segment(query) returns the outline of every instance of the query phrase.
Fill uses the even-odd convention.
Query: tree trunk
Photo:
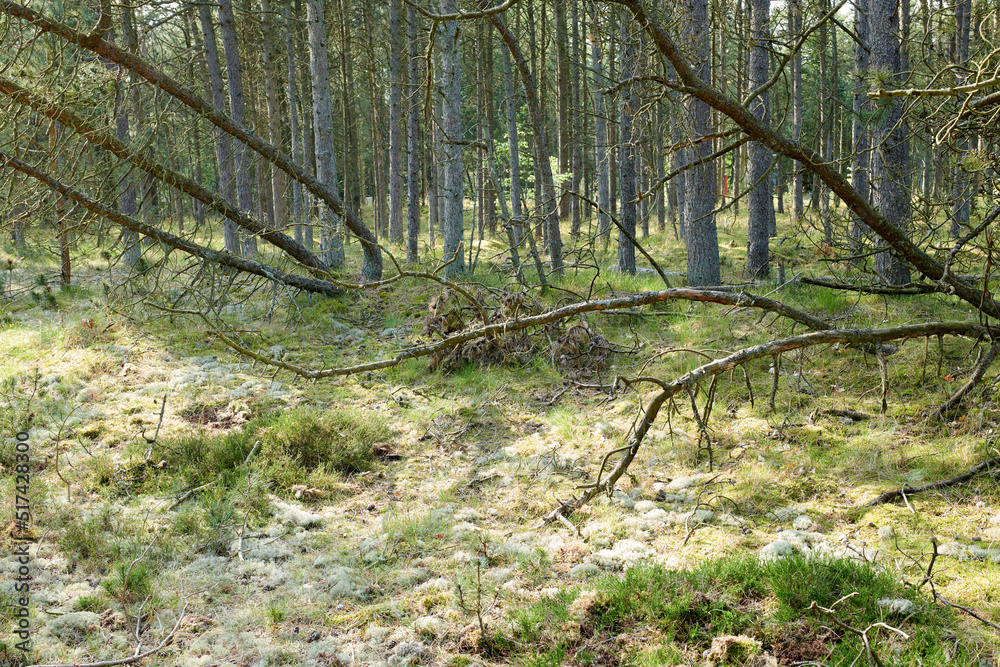
[[[389,79],[389,158],[388,162],[389,208],[388,225],[390,242],[397,243],[403,242],[402,210],[403,206],[402,187],[402,157],[403,129],[402,99],[402,59],[403,43],[401,23],[402,0],[389,0]]]
[[[494,14],[490,19],[499,32],[513,59],[515,65],[520,72],[532,123],[536,155],[536,167],[541,181],[543,201],[535,203],[541,206],[544,224],[548,233],[548,245],[552,270],[559,274],[563,273],[562,245],[554,183],[547,152],[544,128],[534,80],[513,35]]]
[[[704,159],[701,164],[694,165],[686,173],[685,207],[688,231],[687,242],[687,280],[689,285],[697,286],[716,285],[721,284],[718,241],[714,209],[716,200],[715,163],[707,158],[713,153],[711,141],[702,140],[711,133],[711,109],[704,101],[690,96],[684,107],[695,146],[687,150],[689,163]],[[697,64],[692,69],[704,81],[711,81],[711,52],[707,0],[682,0],[687,21],[684,28],[684,35]]]
[[[454,256],[456,260],[447,266],[446,273],[450,278],[465,272],[464,258],[460,247],[464,233],[462,164],[461,89],[460,76],[461,68],[457,21],[444,21],[440,32],[442,55],[442,128],[444,144],[444,258],[449,261]],[[455,13],[458,9],[454,0],[440,0],[441,14]]]
[[[408,67],[408,101],[406,118],[407,128],[407,261],[415,264],[418,260],[418,245],[420,214],[420,172],[419,107],[418,101],[420,85],[417,45],[417,18],[415,8],[411,5],[407,5]]]
[[[330,90],[324,0],[307,0],[307,16],[312,93],[312,109],[317,176],[318,180],[332,189],[337,190],[337,177],[332,130],[333,124]],[[343,242],[339,216],[324,205],[321,209],[321,257],[328,266],[335,268],[342,266],[344,259]]]
[[[791,62],[791,78],[793,114],[791,140],[797,143],[801,142],[803,102],[802,89],[802,62],[801,49],[793,55]],[[804,212],[803,201],[803,173],[800,165],[793,163],[793,186],[792,223],[797,224],[802,218]],[[798,39],[802,29],[802,0],[789,0],[788,18],[789,22],[789,40],[793,42]]]
[[[513,232],[513,240],[515,244],[520,244],[525,220],[522,208],[522,186],[520,176],[520,168],[517,123],[517,100],[515,96],[515,89],[509,53],[505,47],[501,53],[504,84],[509,159],[511,211],[511,218],[510,222]]]
[[[950,234],[952,238],[957,238],[969,228],[972,199],[971,179],[962,162],[969,152],[969,138],[965,131],[961,131],[955,146],[956,151],[952,171],[951,212]],[[970,34],[971,0],[957,0],[955,5],[956,21],[955,43],[954,47],[956,71],[955,81],[956,85],[963,85],[968,77],[961,75],[968,61]]]
[[[872,202],[879,212],[905,235],[909,233],[911,206],[909,155],[909,131],[903,119],[901,98],[894,97],[880,102],[878,120],[873,122],[873,150],[871,154],[871,178]],[[900,87],[906,75],[902,72],[900,57],[900,14],[897,0],[871,0],[869,4],[870,25],[879,27],[869,33],[871,76],[878,76],[882,86]],[[910,282],[909,267],[893,249],[875,254],[875,271],[888,284],[900,285]]]
[[[600,36],[596,31],[591,37],[591,58],[594,86],[593,96],[594,100],[595,150],[594,158],[597,168],[598,233],[606,248],[609,242],[611,225],[610,218],[610,153],[607,134],[607,115],[604,92],[607,86],[603,74],[603,68]]]
[[[619,172],[619,196],[621,204],[620,227],[618,237],[617,270],[634,276],[636,272],[634,240],[635,236],[638,207],[636,200],[638,191],[636,170],[637,162],[637,142],[635,138],[635,118],[639,105],[639,98],[636,88],[636,82],[624,86],[619,95],[620,117]],[[627,21],[621,21],[622,54],[621,81],[627,81],[636,76],[637,64],[637,47],[631,32],[631,24]]]
[[[220,30],[227,72],[230,113],[231,118],[240,125],[246,125],[246,115],[242,68],[238,50],[237,36],[231,0],[220,0],[219,8],[220,16]],[[250,214],[253,209],[251,185],[252,164],[247,146],[242,141],[236,141],[234,147],[236,191],[238,208],[245,214]],[[248,234],[240,233],[240,246],[242,254],[249,257],[256,254],[256,239]]]
[[[773,190],[770,171],[773,158],[771,151],[760,142],[753,142],[750,147],[748,170],[749,187],[748,210],[747,274],[753,278],[764,278],[770,276],[769,253],[769,240],[774,222]],[[769,77],[769,0],[750,0],[751,18],[751,42],[749,58],[749,89],[754,90],[765,85]],[[750,109],[765,124],[769,123],[769,96],[766,90],[750,102]]]
[[[288,83],[289,118],[292,159],[301,164],[305,163],[299,124],[299,99],[293,43],[294,29],[291,20],[289,3],[285,2],[283,6],[285,25],[285,42]],[[305,243],[304,231],[308,225],[301,186],[299,182],[293,180],[291,186],[291,222],[294,226],[294,240],[301,244]]]
[[[285,145],[282,134],[284,114],[281,107],[281,82],[279,72],[278,38],[275,33],[275,14],[269,5],[269,0],[260,0],[262,23],[262,63],[264,72],[268,125],[268,134],[270,143],[277,147]],[[289,208],[287,174],[268,165],[263,165],[269,173],[274,223],[275,228],[285,230],[289,225]]]
[[[870,165],[870,137],[868,125],[865,118],[870,112],[871,105],[867,98],[867,84],[865,80],[869,67],[869,56],[868,52],[869,34],[868,0],[854,0],[854,29],[859,42],[855,42],[854,57],[854,75],[851,166],[852,172],[852,185],[860,197],[866,201],[870,201],[869,169]],[[863,253],[865,239],[869,231],[856,213],[852,213],[852,253],[857,256]]]

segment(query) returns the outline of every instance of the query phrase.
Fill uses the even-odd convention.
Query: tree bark
[[[748,175],[750,190],[748,200],[748,227],[747,274],[753,278],[764,278],[770,276],[769,251],[769,240],[774,222],[774,211],[773,190],[770,171],[773,159],[771,151],[758,141],[750,144]],[[749,90],[755,90],[765,85],[769,78],[769,0],[750,0],[751,16],[751,42],[749,58]],[[750,102],[750,109],[765,125],[769,124],[769,100],[767,90]]]
[[[637,82],[625,84],[619,95],[620,117],[619,170],[619,196],[621,203],[620,225],[618,239],[617,270],[632,275],[636,274],[635,249],[633,241],[635,237],[638,207],[636,199],[638,190],[636,169],[637,165],[637,142],[635,136],[635,118],[639,104],[636,88]],[[636,76],[637,64],[637,47],[631,32],[631,24],[627,21],[621,21],[622,56],[621,81],[627,82]]]
[[[539,172],[543,201],[535,203],[542,207],[543,220],[547,229],[551,269],[560,275],[563,270],[562,244],[559,226],[559,218],[551,167],[549,163],[544,128],[534,79],[512,33],[507,28],[495,14],[489,17],[511,54],[512,59],[520,74],[531,118],[536,154],[536,168]]]
[[[870,138],[868,124],[865,118],[870,112],[870,105],[867,99],[867,85],[865,80],[869,67],[868,43],[869,39],[868,0],[854,0],[854,29],[858,40],[855,44],[854,53],[854,75],[852,137],[852,185],[860,197],[866,201],[870,201],[869,167],[870,163]],[[868,229],[855,213],[851,218],[852,254],[857,255],[862,254]]]
[[[902,116],[902,100],[898,96],[879,101],[878,115],[872,129],[873,149],[871,156],[871,186],[873,203],[885,219],[889,220],[904,236],[909,234],[911,206],[909,151],[909,131]],[[870,62],[870,76],[878,76],[882,86],[898,87],[904,79],[900,57],[900,17],[898,0],[869,0],[870,25],[879,27],[869,32]],[[904,260],[894,249],[887,249],[875,255],[875,271],[887,284],[900,285],[910,282],[910,271]]]
[[[324,0],[307,0],[307,16],[312,93],[312,110],[317,172],[317,179],[335,192],[337,186],[337,174],[334,154],[332,104],[331,106]],[[342,266],[344,259],[343,241],[339,215],[325,206],[321,212],[321,257],[326,264],[333,268]]]
[[[284,13],[286,62],[288,81],[288,90],[290,138],[292,160],[300,164],[304,162],[303,157],[302,138],[299,120],[299,95],[297,81],[297,71],[294,54],[294,29],[291,19],[289,3],[282,4]],[[291,186],[291,221],[294,227],[294,240],[301,245],[305,243],[304,231],[308,225],[308,221],[300,183],[293,180]]]
[[[952,168],[951,216],[950,231],[951,238],[957,238],[969,227],[973,197],[971,179],[962,162],[969,152],[969,136],[962,130],[955,147],[956,151]],[[956,28],[954,49],[955,55],[954,60],[956,67],[956,85],[963,85],[967,78],[960,73],[966,67],[969,55],[971,0],[958,0],[955,4],[955,20]]]
[[[403,206],[402,185],[402,154],[403,132],[402,95],[402,64],[403,39],[401,25],[402,0],[389,0],[389,7],[389,145],[389,211],[388,222],[390,242],[399,243],[403,241],[402,211]]]
[[[594,157],[597,168],[598,234],[607,248],[610,238],[610,153],[607,132],[607,114],[604,94],[604,90],[607,86],[603,73],[602,53],[600,35],[595,31],[591,38],[591,59],[594,87],[593,97],[594,101],[595,151]]]
[[[276,35],[276,13],[269,4],[269,0],[260,0],[262,39],[262,63],[264,72],[265,94],[267,109],[269,143],[277,147],[285,145],[282,135],[284,113],[282,112],[281,83],[279,71],[278,39]],[[279,169],[269,168],[270,183],[273,213],[276,229],[285,230],[290,225],[287,175]]]
[[[506,104],[507,137],[508,141],[511,202],[511,217],[510,224],[512,228],[514,248],[520,243],[524,227],[525,220],[522,208],[522,186],[520,176],[520,166],[517,123],[517,103],[510,56],[507,49],[502,49],[502,63]],[[501,17],[500,21],[505,23],[505,18]]]
[[[0,10],[10,16],[27,21],[37,28],[91,51],[117,65],[123,66],[192,109],[200,116],[246,144],[272,163],[306,186],[314,195],[321,199],[337,213],[344,216],[351,231],[362,240],[364,256],[362,275],[365,280],[379,280],[382,275],[382,261],[381,252],[373,236],[355,211],[348,209],[335,191],[312,176],[302,166],[291,161],[274,147],[223,113],[218,112],[186,87],[132,54],[92,35],[78,31],[46,17],[32,9],[8,0],[0,0]]]
[[[802,73],[802,62],[801,49],[793,55],[791,62],[791,78],[793,117],[791,138],[793,142],[800,144],[803,118]],[[797,224],[802,218],[804,211],[803,196],[803,174],[800,165],[794,165],[793,178],[792,223]],[[790,41],[797,40],[802,30],[802,0],[790,0],[788,5],[789,35]]]
[[[716,197],[715,164],[711,160],[690,167],[686,175],[685,207],[688,231],[687,240],[687,280],[689,285],[700,286],[721,284],[718,241],[714,210]],[[694,73],[703,81],[711,81],[711,49],[707,0],[684,0],[683,5],[687,21],[684,27],[684,37],[695,60]],[[711,134],[712,111],[708,104],[699,98],[691,96],[686,101],[686,117],[695,143],[694,147],[687,149],[689,164],[713,154],[711,141],[697,141]]]
[[[220,0],[219,8],[220,20],[220,30],[227,72],[230,114],[231,118],[239,125],[246,125],[246,109],[243,82],[242,66],[239,54],[237,36],[231,0]],[[241,141],[236,141],[233,152],[234,156],[237,205],[241,212],[249,215],[253,209],[251,185],[252,164],[247,146]],[[241,253],[249,258],[257,252],[255,238],[241,233],[240,240]]]
[[[446,274],[452,278],[465,272],[465,262],[460,247],[464,233],[464,219],[462,168],[461,84],[460,79],[461,66],[459,50],[458,21],[446,21],[442,23],[441,38],[442,68],[442,127],[444,146],[444,256],[447,261],[457,254],[456,259],[446,267]],[[441,0],[440,7],[442,15],[457,12],[456,0]]]
[[[417,19],[415,7],[407,5],[408,75],[408,100],[406,117],[407,131],[407,261],[415,264],[418,260],[418,246],[420,215],[420,171],[419,106],[418,101],[420,84],[417,45]]]

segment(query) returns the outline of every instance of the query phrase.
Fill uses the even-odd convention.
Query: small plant
[[[282,602],[271,600],[265,606],[265,615],[268,621],[273,625],[277,625],[281,623],[287,618],[288,614],[287,609]]]
[[[131,561],[116,561],[112,566],[110,575],[102,582],[102,586],[107,593],[125,607],[134,603],[143,601],[151,594],[153,585],[154,569],[149,565],[136,559]]]
[[[104,606],[104,603],[100,597],[96,595],[82,595],[74,601],[74,610],[79,611],[96,611],[103,610]]]

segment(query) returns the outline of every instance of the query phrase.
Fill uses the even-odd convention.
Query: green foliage
[[[142,601],[152,593],[155,570],[149,563],[143,561],[121,560],[113,563],[109,576],[102,581],[102,588],[112,597],[124,605]]]

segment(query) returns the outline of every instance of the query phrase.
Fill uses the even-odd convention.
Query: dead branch
[[[556,515],[561,515],[583,506],[599,494],[609,492],[626,471],[638,452],[642,442],[658,415],[663,404],[682,390],[692,389],[700,380],[723,373],[754,360],[787,351],[825,344],[840,343],[862,344],[946,334],[957,335],[988,332],[987,327],[974,322],[939,322],[879,329],[830,330],[814,332],[772,341],[740,350],[723,358],[714,360],[691,371],[671,382],[656,382],[662,389],[651,400],[636,426],[628,444],[613,451],[624,453],[621,459],[604,481],[588,486],[581,497],[573,501],[565,502],[546,516],[544,520],[548,524],[556,520]],[[602,465],[602,474],[606,464],[606,460]]]
[[[981,473],[988,471],[994,466],[1000,464],[1000,457],[992,457],[974,466],[964,473],[948,479],[918,487],[911,487],[905,484],[900,488],[885,492],[866,505],[868,507],[873,507],[890,502],[902,497],[910,496],[932,490],[943,489],[969,481]]]
[[[1000,351],[1000,342],[994,342],[986,351],[966,384],[941,405],[928,417],[932,421],[940,420],[959,405],[962,401],[983,378],[988,369],[992,365]]]
[[[823,414],[840,417],[846,417],[856,421],[863,421],[871,418],[871,416],[867,414],[851,410],[827,409],[819,411]]]
[[[853,291],[862,293],[886,295],[917,295],[944,291],[942,287],[938,285],[911,283],[907,285],[895,286],[864,285],[844,283],[825,278],[800,277],[799,281],[806,284],[824,287],[831,289]]]
[[[813,601],[808,609],[817,611],[831,619],[837,626],[854,634],[860,637],[866,650],[866,653],[869,663],[877,667],[884,667],[884,664],[873,649],[868,633],[872,628],[879,627],[895,632],[905,639],[909,639],[909,635],[898,629],[881,622],[878,622],[870,625],[863,630],[856,628],[840,620],[833,609],[822,607]]]

